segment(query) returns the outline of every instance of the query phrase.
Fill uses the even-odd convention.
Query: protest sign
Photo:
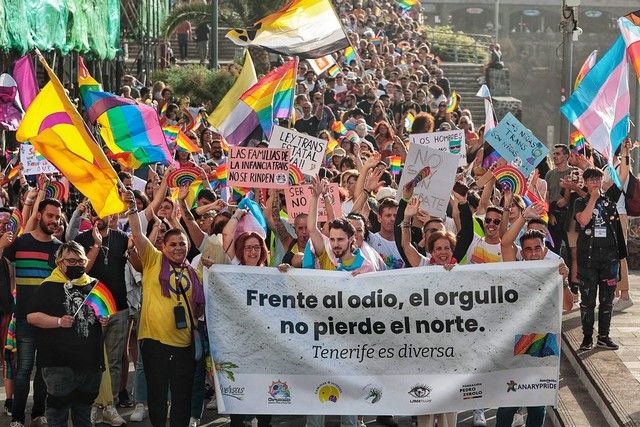
[[[356,415],[379,414],[416,415],[428,413],[455,412],[482,407],[510,407],[555,405],[557,400],[560,350],[562,281],[555,261],[533,261],[456,266],[450,272],[436,266],[361,274],[354,277],[348,272],[296,269],[283,274],[274,268],[216,265],[205,271],[207,325],[217,325],[209,331],[210,347],[215,365],[218,406],[221,413],[251,414],[335,414]]]
[[[446,211],[454,182],[459,160],[458,155],[417,144],[411,144],[405,163],[399,185],[399,189],[403,188],[405,184],[414,178],[428,167],[429,172],[425,178],[418,182],[414,189],[414,195],[420,199],[421,208],[433,216],[442,217],[446,215]],[[401,197],[402,191],[397,191],[397,197]]]
[[[312,176],[317,176],[323,160],[328,142],[324,139],[312,137],[306,134],[298,132],[293,129],[289,129],[279,126],[274,126],[269,143],[269,148],[282,148],[291,150],[291,163],[297,166],[304,174]]]
[[[42,173],[48,174],[51,173],[58,173],[58,171],[54,165],[37,152],[33,146],[29,144],[20,144],[20,161],[23,165],[23,171],[24,175],[38,175]]]
[[[410,134],[410,140],[411,144],[418,144],[423,145],[443,151],[449,152],[459,156],[459,161],[458,165],[463,167],[467,165],[466,154],[465,135],[463,130],[453,130],[451,131],[446,131],[429,133],[415,134]]]
[[[507,113],[495,128],[486,133],[484,137],[487,142],[508,162],[519,168],[526,177],[528,177],[541,160],[547,156],[549,151],[547,147],[528,129],[514,117],[511,113]]]
[[[228,185],[232,187],[267,188],[283,189],[287,187],[289,183],[289,161],[290,157],[288,149],[255,148],[231,146],[227,162],[228,166]]]
[[[311,185],[298,185],[288,187],[285,191],[285,196],[288,218],[289,223],[293,223],[297,216],[304,213],[307,214],[309,213],[310,200],[312,196]],[[339,184],[332,183],[328,185],[329,194],[329,199],[334,211],[335,217],[341,217],[343,213],[340,199]],[[319,198],[318,203],[318,221],[322,222],[327,221],[327,215],[324,198]]]

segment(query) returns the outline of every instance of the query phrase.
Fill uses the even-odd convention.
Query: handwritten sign
[[[459,161],[458,166],[467,166],[465,138],[465,134],[463,130],[453,130],[451,131],[446,131],[429,133],[415,134],[410,135],[410,140],[411,144],[419,144],[443,151],[449,152],[459,156]]]
[[[508,162],[519,168],[525,176],[529,176],[535,167],[544,158],[548,155],[549,150],[539,139],[510,113],[506,115],[495,128],[485,134],[485,140]]]
[[[310,201],[312,194],[311,185],[298,185],[288,187],[285,191],[285,196],[288,218],[289,223],[293,223],[296,217],[301,214],[309,214]],[[334,213],[337,218],[341,217],[343,213],[338,184],[333,183],[328,186],[329,193],[328,193],[330,202],[333,207]],[[322,222],[327,220],[327,214],[324,200],[321,196],[318,201],[318,221]]]
[[[288,186],[289,180],[289,166],[290,154],[288,149],[255,148],[247,147],[239,147],[231,146],[228,159],[228,185],[234,187],[265,188],[284,189]]]
[[[433,216],[442,217],[446,216],[446,210],[452,190],[459,161],[459,155],[432,148],[425,145],[412,144],[407,155],[399,186],[401,190],[406,183],[413,179],[420,173],[427,176],[418,182],[414,189],[414,195],[419,198],[421,208]],[[398,191],[398,199],[403,191]],[[428,166],[428,173],[423,172]]]
[[[295,130],[278,126],[274,126],[269,143],[269,148],[283,148],[291,150],[291,163],[297,166],[304,174],[316,177],[324,159],[324,155],[328,142],[323,139],[312,137],[306,134],[298,132]]]
[[[51,173],[59,173],[55,166],[38,153],[32,145],[28,144],[20,144],[20,161],[23,165],[23,171],[24,175],[38,175],[42,173],[48,174]]]

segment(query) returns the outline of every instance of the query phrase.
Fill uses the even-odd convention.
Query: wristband
[[[58,327],[61,327],[62,326],[61,317],[58,317],[57,319],[57,323]]]
[[[134,207],[127,210],[127,215],[137,214],[138,213],[138,209],[135,207]]]

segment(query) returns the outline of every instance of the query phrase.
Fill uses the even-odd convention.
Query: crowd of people
[[[0,213],[0,305],[2,336],[12,350],[3,352],[5,400],[4,411],[12,416],[11,427],[25,426],[27,399],[35,368],[30,426],[66,426],[70,416],[77,427],[103,422],[116,427],[126,423],[116,408],[134,408],[129,421],[140,422],[148,415],[153,426],[197,426],[205,407],[212,407],[212,368],[207,349],[202,270],[216,264],[278,267],[284,274],[293,267],[360,272],[439,265],[449,270],[458,264],[555,259],[566,282],[563,305],[570,310],[578,293],[584,335],[581,350],[593,348],[596,294],[599,302],[596,346],[617,349],[609,334],[612,311],[630,306],[625,242],[628,223],[624,196],[604,169],[605,161],[587,145],[580,151],[571,151],[567,145],[554,146],[551,165],[544,159],[528,179],[528,188],[540,201],[527,206],[521,197],[498,185],[492,172],[504,159],[485,167],[484,129],[457,98],[456,108],[448,112],[453,91],[413,13],[383,0],[335,1],[335,6],[358,56],[335,55],[341,70],[335,76],[317,75],[303,62],[299,63],[293,127],[300,132],[337,142],[312,183],[311,209],[288,224],[282,215],[286,208],[282,191],[247,191],[261,209],[270,230],[266,233],[250,225],[252,213],[227,196],[221,187],[205,178],[226,160],[226,142],[205,120],[189,136],[200,146],[199,154],[176,149],[174,164],[166,169],[152,165],[133,171],[114,163],[124,187],[122,192],[128,211],[101,218],[88,201],[69,197],[67,202],[45,197],[49,180],[67,181],[63,176],[19,176],[4,185]],[[455,129],[464,130],[468,167],[459,169],[446,217],[433,217],[422,210],[412,182],[399,188],[400,174],[391,173],[390,157],[407,158],[410,134]],[[123,94],[155,107],[164,123],[183,126],[189,119],[181,113],[188,100],[177,98],[161,81],[144,88],[133,76],[125,76]],[[188,202],[188,188],[169,189],[168,173],[186,166],[200,169],[204,184],[193,207]],[[102,318],[83,302],[97,283],[105,285],[115,300],[116,313]],[[422,415],[413,421],[420,426],[455,426],[456,413]],[[619,179],[627,185],[631,142],[626,140],[616,157]],[[524,425],[522,412],[517,408],[499,408],[497,426]],[[545,407],[528,408],[528,426],[542,426],[545,416]],[[21,236],[11,232],[12,206],[25,218]],[[340,200],[332,204],[328,196],[328,183],[339,184]],[[326,200],[328,221],[318,223],[318,200]],[[343,416],[342,426],[362,426],[362,417]],[[474,426],[486,425],[483,409],[474,410]],[[260,134],[244,142],[250,146],[267,146]],[[307,425],[323,426],[323,416],[308,416]],[[376,418],[384,426],[398,425],[391,415]],[[231,415],[231,426],[242,426],[247,416]],[[179,41],[190,38],[191,26],[180,27]],[[270,416],[259,416],[257,425],[268,427]],[[135,366],[135,379],[128,380],[130,362]]]

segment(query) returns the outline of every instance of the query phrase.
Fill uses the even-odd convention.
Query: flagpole
[[[292,94],[291,107],[289,112],[288,123],[288,128],[293,128],[293,113],[295,108],[294,103],[295,103],[296,91],[295,85],[297,84],[297,70],[299,63],[299,58],[298,56],[294,56],[294,62],[295,60],[294,67],[294,89]]]
[[[98,283],[98,281],[96,281],[93,286],[91,290],[86,296],[76,312],[74,313],[73,317],[74,319],[85,304],[91,293],[95,287]]]

